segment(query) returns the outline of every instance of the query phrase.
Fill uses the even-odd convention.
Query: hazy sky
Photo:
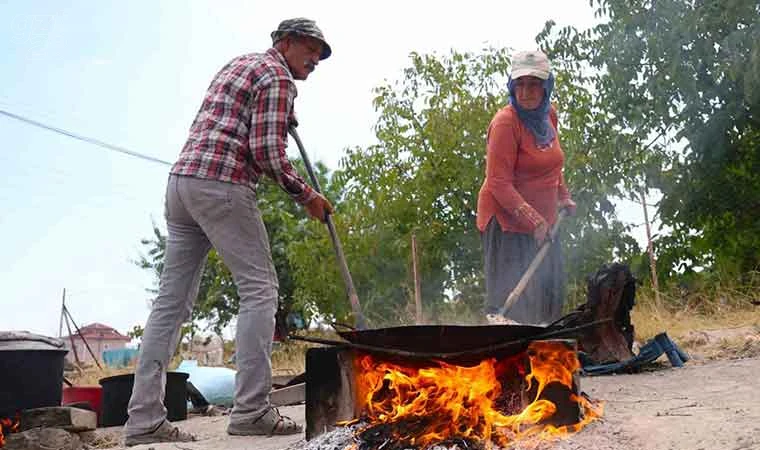
[[[346,147],[373,143],[374,114],[371,89],[386,81],[400,78],[411,51],[446,53],[449,49],[476,50],[488,45],[525,49],[536,48],[534,38],[547,19],[583,27],[594,23],[588,0],[428,2],[395,1],[375,2],[292,1],[286,2],[180,0],[80,1],[0,0],[0,109],[172,162],[181,148],[208,83],[222,65],[238,54],[264,50],[271,45],[269,34],[283,18],[306,16],[317,20],[333,50],[333,56],[322,63],[308,81],[299,83],[296,104],[300,134],[312,158],[336,169]],[[79,326],[99,321],[124,332],[145,321],[152,277],[131,262],[140,254],[139,239],[151,236],[151,218],[163,227],[162,204],[168,167],[110,151],[0,116],[0,233],[5,267],[0,274],[0,330],[24,330],[57,336],[62,288],[67,288],[67,304]],[[638,210],[632,208],[631,219],[640,222]],[[294,143],[288,153],[298,155]]]

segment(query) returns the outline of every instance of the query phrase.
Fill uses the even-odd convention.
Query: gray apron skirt
[[[538,247],[533,236],[528,234],[503,231],[495,217],[492,217],[481,236],[484,253],[484,264],[486,287],[486,301],[485,310],[486,314],[494,314],[498,312],[527,269],[537,252]],[[560,240],[555,239],[541,264],[519,298],[505,314],[508,318],[523,324],[546,325],[561,317],[564,301],[564,276]]]

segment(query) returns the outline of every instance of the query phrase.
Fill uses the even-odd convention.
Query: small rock
[[[70,433],[64,430],[55,428],[36,428],[19,433],[15,433],[8,436],[4,450],[82,450],[83,446],[78,435]]]
[[[83,432],[77,433],[81,441],[85,444],[90,445],[94,442],[98,440],[100,438],[97,432],[95,431],[85,431]]]

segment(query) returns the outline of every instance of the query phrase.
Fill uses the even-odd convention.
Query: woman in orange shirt
[[[557,135],[557,114],[550,102],[554,81],[547,56],[539,51],[518,52],[513,56],[509,84],[509,104],[496,113],[489,126],[487,138],[486,176],[479,193],[477,217],[477,225],[481,233],[485,259],[486,301],[486,318],[489,323],[504,323],[547,324],[561,316],[564,298],[562,261],[559,242],[555,241],[525,291],[506,313],[507,318],[500,316],[498,311],[527,268],[557,217],[558,208],[567,208],[570,214],[575,213],[575,205],[565,185],[562,172],[564,157]]]

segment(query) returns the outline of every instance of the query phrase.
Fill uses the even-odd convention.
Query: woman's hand
[[[543,243],[547,236],[548,231],[548,227],[546,222],[542,221],[533,231],[533,236],[539,246]]]
[[[566,210],[568,215],[573,216],[576,214],[576,208],[577,210],[576,204],[572,199],[568,198],[567,199],[561,200],[559,201],[558,205],[558,209],[560,210],[564,209]]]

